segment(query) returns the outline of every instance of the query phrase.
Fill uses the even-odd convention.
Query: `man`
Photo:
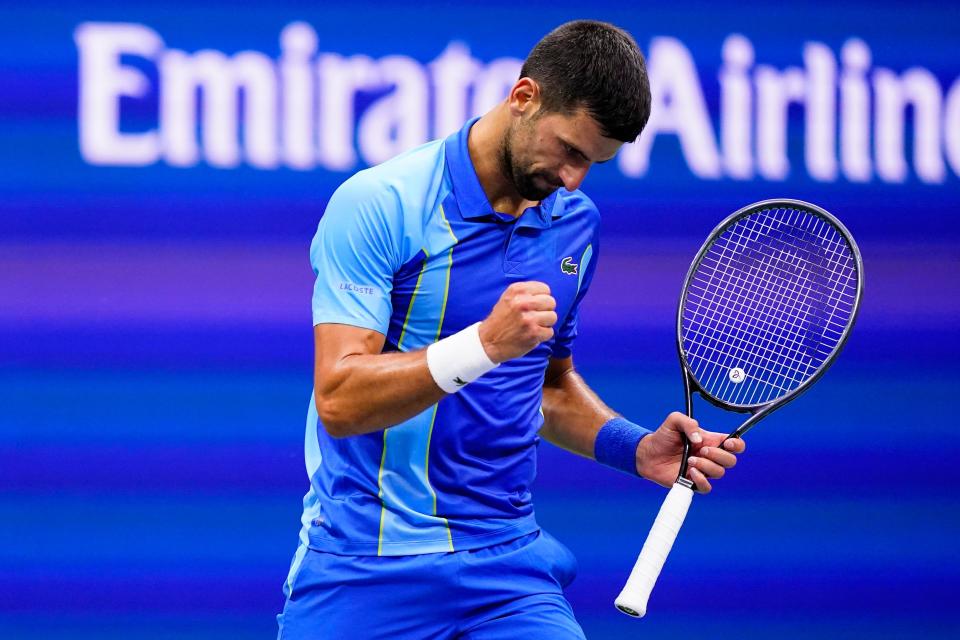
[[[313,305],[316,356],[314,396],[307,421],[306,458],[312,486],[306,497],[301,538],[285,587],[287,601],[279,620],[281,638],[351,638],[572,639],[584,637],[561,591],[576,572],[571,552],[536,526],[530,494],[538,436],[574,452],[669,487],[678,473],[683,432],[694,442],[689,477],[702,493],[733,464],[744,443],[700,430],[695,421],[675,412],[653,434],[615,414],[590,389],[574,369],[572,355],[579,308],[596,270],[598,211],[578,189],[592,163],[610,161],[624,142],[636,139],[648,119],[650,95],[643,57],[630,36],[609,24],[579,20],[559,27],[535,45],[506,101],[445,140],[432,142],[349,178],[332,196],[310,249],[316,277]]]

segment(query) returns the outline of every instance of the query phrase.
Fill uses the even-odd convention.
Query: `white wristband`
[[[497,366],[486,354],[479,336],[479,322],[457,333],[430,345],[426,354],[428,367],[432,376],[439,387],[447,393],[453,393]]]

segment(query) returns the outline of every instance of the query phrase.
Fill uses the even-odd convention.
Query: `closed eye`
[[[583,152],[568,143],[564,142],[563,145],[565,151],[567,155],[575,157],[580,160],[588,163],[591,162],[586,156]]]

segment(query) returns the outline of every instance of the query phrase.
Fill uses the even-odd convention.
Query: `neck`
[[[502,165],[502,146],[510,125],[510,116],[506,103],[501,103],[478,120],[470,130],[468,140],[468,151],[476,173],[486,196],[495,211],[518,217],[530,206],[535,206],[538,202],[526,200],[517,191],[511,179],[504,173],[506,169]]]

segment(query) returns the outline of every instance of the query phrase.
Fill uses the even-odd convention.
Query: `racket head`
[[[754,413],[756,418],[800,395],[822,375],[842,349],[857,318],[863,289],[862,256],[851,234],[837,218],[817,205],[795,199],[772,199],[753,203],[731,214],[714,229],[693,260],[685,278],[677,314],[677,347],[684,375],[689,411],[693,390],[715,405],[728,410]],[[747,423],[737,433],[746,432]]]

